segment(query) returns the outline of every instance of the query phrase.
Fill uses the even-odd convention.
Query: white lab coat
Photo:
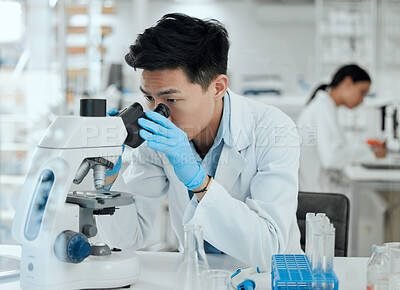
[[[156,213],[164,197],[168,192],[169,213],[172,226],[178,238],[181,251],[184,243],[184,224],[198,224],[204,227],[204,239],[223,252],[247,264],[268,269],[272,253],[301,253],[300,242],[300,233],[297,225],[296,214],[297,205],[299,156],[298,137],[294,123],[284,114],[279,109],[246,99],[229,91],[231,98],[231,131],[234,143],[234,148],[224,144],[215,177],[208,191],[199,204],[195,196],[189,201],[187,188],[176,176],[173,168],[163,153],[157,152],[144,145],[135,150],[130,165],[123,175],[128,191],[136,193],[134,205],[122,207],[111,217],[98,217],[98,223],[101,234],[110,245],[120,247],[142,247],[150,232]]]
[[[348,190],[348,185],[342,171],[346,166],[351,164],[354,160],[360,160],[366,154],[371,154],[366,147],[348,144],[342,129],[339,124],[337,111],[337,107],[334,101],[326,91],[320,89],[317,93],[313,101],[303,109],[298,119],[297,123],[300,140],[301,155],[300,156],[299,187],[301,191],[322,192],[334,192],[346,194]]]

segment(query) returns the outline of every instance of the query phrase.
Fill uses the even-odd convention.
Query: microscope
[[[399,124],[400,114],[400,104],[393,101],[392,103],[381,107],[382,125],[382,131],[385,137],[387,149],[393,152],[400,152],[400,128]]]
[[[47,289],[67,289],[114,288],[127,286],[136,282],[140,274],[140,265],[138,257],[133,249],[124,249],[110,248],[106,243],[91,243],[90,238],[97,236],[97,229],[94,220],[94,215],[111,215],[121,206],[132,204],[134,200],[133,194],[105,190],[106,170],[113,169],[113,161],[123,154],[123,143],[134,148],[143,142],[138,133],[140,128],[137,122],[138,118],[145,117],[141,104],[135,103],[114,117],[106,117],[106,99],[81,99],[80,116],[58,116],[49,127],[39,143],[33,155],[32,163],[21,192],[12,229],[13,236],[22,246],[20,266],[20,284],[22,289],[42,290]],[[94,189],[86,190],[71,190],[71,184],[80,184],[90,170],[93,170]],[[167,105],[161,104],[154,110],[168,118],[169,112]]]

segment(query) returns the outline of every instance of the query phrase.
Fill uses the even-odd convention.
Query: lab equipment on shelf
[[[394,100],[392,103],[385,106],[381,107],[382,111],[382,129],[386,142],[386,146],[389,151],[400,152],[400,128],[399,124],[400,120],[400,104]]]

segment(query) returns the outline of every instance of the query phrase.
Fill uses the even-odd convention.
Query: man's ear
[[[222,99],[226,92],[228,88],[228,77],[224,74],[220,74],[215,78],[213,82],[214,84],[214,96],[216,100],[218,99]]]

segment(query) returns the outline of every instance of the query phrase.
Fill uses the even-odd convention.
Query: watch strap
[[[213,177],[209,175],[208,174],[209,180],[206,186],[202,189],[198,191],[193,191],[193,190],[191,191],[195,194],[207,191],[209,188],[213,179]]]

